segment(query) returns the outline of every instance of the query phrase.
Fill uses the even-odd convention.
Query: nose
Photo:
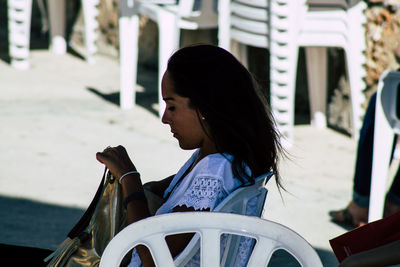
[[[170,122],[169,117],[167,113],[167,111],[165,108],[163,115],[161,119],[162,123],[167,124],[171,123]]]

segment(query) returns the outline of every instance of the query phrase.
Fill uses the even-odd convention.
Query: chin
[[[179,144],[180,148],[184,150],[189,150],[193,149],[193,148]]]
[[[179,142],[179,147],[184,150],[192,150],[197,148],[199,147],[191,145],[185,144],[181,144],[183,143]]]

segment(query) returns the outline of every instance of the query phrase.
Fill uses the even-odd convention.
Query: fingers
[[[114,148],[116,149],[114,150],[118,151],[119,154],[124,157],[129,157],[127,151],[123,146],[120,145]]]
[[[100,162],[104,164],[105,164],[106,156],[105,154],[101,152],[97,152],[96,155],[96,159]]]
[[[125,148],[121,147],[123,146],[112,147],[108,146],[102,151],[104,152],[97,152],[101,155],[111,157],[113,156],[116,157],[120,156],[122,153],[126,152]]]
[[[105,164],[112,173],[118,177],[120,175],[128,171],[132,171],[136,169],[129,157],[126,150],[123,146],[120,145],[116,147],[111,147],[109,146],[104,149],[103,152],[96,152],[96,158],[100,163]]]
[[[113,154],[113,148],[109,146],[107,147],[102,151],[104,152],[97,152],[96,155],[96,159],[100,162],[104,164],[108,161],[106,160],[109,159],[111,155],[112,152]]]

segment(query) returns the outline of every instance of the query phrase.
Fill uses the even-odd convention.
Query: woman
[[[174,53],[170,59],[162,81],[162,96],[167,106],[161,121],[169,125],[173,134],[182,149],[196,149],[191,158],[184,164],[175,177],[151,184],[152,191],[162,196],[166,201],[158,210],[156,214],[161,214],[180,211],[212,211],[223,199],[240,186],[254,183],[254,178],[269,171],[273,170],[278,187],[281,187],[278,169],[278,159],[282,150],[272,116],[258,93],[251,75],[239,61],[227,51],[213,45],[198,45],[183,48]],[[106,165],[121,182],[127,210],[128,224],[150,216],[139,174],[122,146],[112,148],[107,148],[101,153],[97,153],[97,159]],[[171,236],[167,241],[173,257],[177,255],[191,239],[192,235]],[[150,252],[145,247],[138,247],[134,253],[130,266],[136,266],[142,262],[144,266],[153,266]]]

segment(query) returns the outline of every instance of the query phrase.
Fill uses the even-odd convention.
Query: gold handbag
[[[64,266],[68,267],[97,266],[99,265],[101,255],[109,242],[125,225],[125,211],[123,207],[123,203],[122,189],[120,185],[107,169],[105,169],[102,180],[94,198],[86,211],[80,220],[68,234],[67,237],[49,257],[43,261],[48,262],[48,267],[60,267]]]
[[[66,239],[59,245],[55,251],[43,261],[48,262],[48,267],[80,267],[87,266],[93,267],[99,265],[101,256],[105,248],[111,239],[121,230],[125,227],[126,221],[126,214],[123,205],[123,198],[121,186],[106,168],[104,172],[103,177],[95,195],[91,203],[79,221],[68,234]],[[163,199],[145,188],[144,191],[148,204],[150,214],[154,215],[157,209],[164,203]]]

